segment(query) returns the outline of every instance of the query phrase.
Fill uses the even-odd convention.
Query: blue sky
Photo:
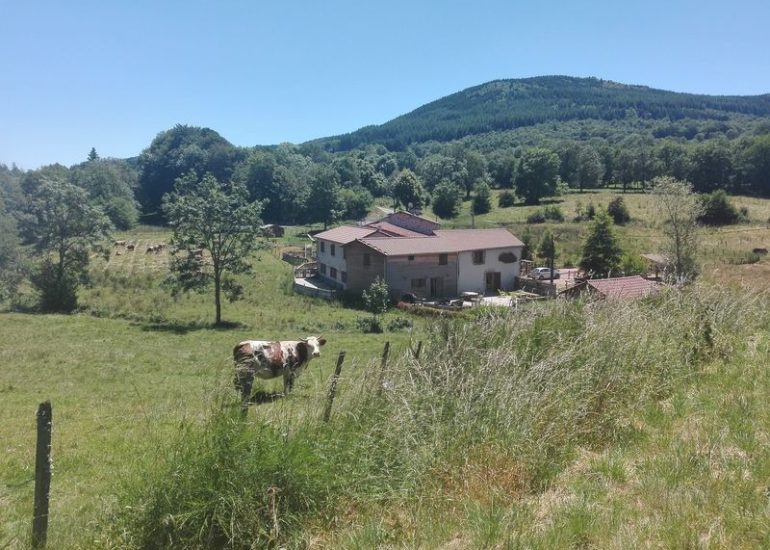
[[[379,124],[453,92],[491,80],[555,74],[589,76],[683,92],[714,94],[770,94],[770,4],[767,0],[569,1],[388,1],[182,1],[73,1],[0,0],[0,162],[30,169],[56,162],[68,165],[83,161],[92,146],[102,155],[123,158],[138,155],[158,133],[178,123],[210,127],[236,145],[248,146],[302,141],[352,131],[364,125]]]

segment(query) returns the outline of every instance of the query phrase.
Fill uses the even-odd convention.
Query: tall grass
[[[185,424],[177,440],[160,450],[160,462],[146,478],[129,483],[123,499],[132,512],[117,520],[123,543],[135,547],[319,547],[434,546],[460,536],[459,547],[480,547],[498,544],[541,544],[563,546],[581,543],[591,528],[591,511],[580,506],[558,519],[561,531],[548,531],[538,540],[531,529],[543,514],[525,503],[545,493],[581,452],[631,446],[647,438],[642,420],[652,405],[670,398],[676,390],[694,382],[711,363],[737,361],[747,350],[745,334],[767,328],[760,297],[696,288],[640,302],[550,302],[516,314],[488,312],[471,321],[437,323],[419,361],[409,354],[393,361],[383,373],[374,363],[346,378],[331,421],[325,425],[309,407],[304,414],[281,417],[257,411],[256,418],[240,418],[232,401],[220,401],[206,424]],[[618,458],[592,463],[600,474],[617,483],[626,481],[626,470]],[[319,393],[307,403],[319,410],[323,396]]]

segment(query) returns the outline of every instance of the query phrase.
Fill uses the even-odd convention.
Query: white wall
[[[326,272],[323,277],[344,286],[341,280],[341,271],[347,271],[346,261],[343,257],[343,246],[334,242],[336,248],[335,252],[335,256],[331,256],[331,245],[333,244],[328,241],[324,241],[324,252],[321,252],[319,245],[317,249],[317,262],[326,264]],[[330,270],[332,267],[337,269],[337,275],[336,279],[331,279]]]
[[[485,250],[485,260],[483,264],[473,265],[473,252],[469,251],[459,253],[458,295],[464,292],[476,292],[484,294],[486,283],[486,272],[500,272],[502,288],[508,290],[513,289],[515,280],[519,273],[521,255],[523,247],[512,247],[500,249]],[[499,255],[506,252],[514,253],[518,261],[511,263],[499,262]]]

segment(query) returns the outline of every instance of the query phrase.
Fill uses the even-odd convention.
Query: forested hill
[[[594,78],[580,78],[561,76],[545,76],[533,78],[494,81],[464,90],[432,102],[379,126],[368,126],[348,134],[322,139],[315,142],[332,151],[343,151],[370,144],[383,144],[390,150],[401,150],[411,144],[429,141],[449,141],[476,134],[520,128],[547,122],[560,122],[589,119],[611,121],[632,118],[675,121],[686,119],[724,121],[735,115],[765,117],[770,115],[770,94],[758,96],[713,96],[670,92],[642,86],[627,85]]]

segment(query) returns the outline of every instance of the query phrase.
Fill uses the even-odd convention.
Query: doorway
[[[501,272],[487,272],[485,275],[485,294],[496,294],[501,287]]]
[[[437,298],[442,297],[444,293],[443,279],[442,277],[431,277],[430,280],[430,298]]]

